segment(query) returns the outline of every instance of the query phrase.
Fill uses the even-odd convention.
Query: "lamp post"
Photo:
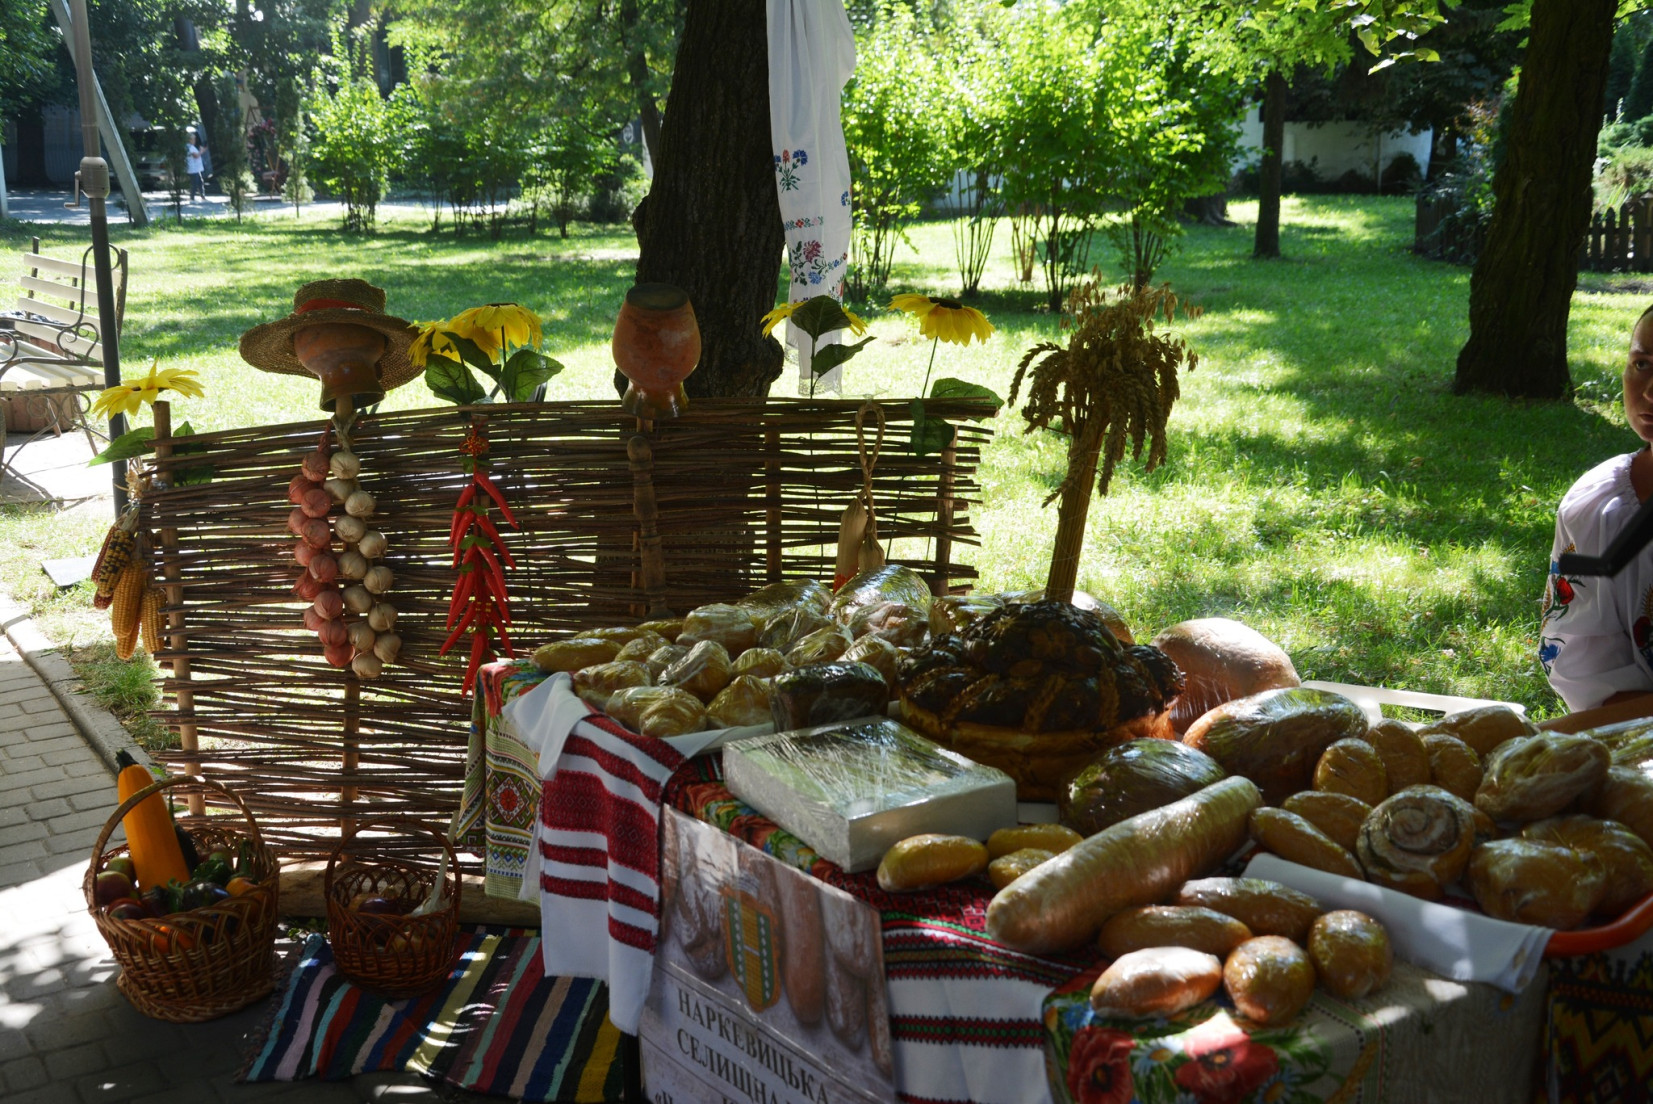
[[[99,334],[106,386],[115,387],[121,382],[118,329],[109,248],[106,203],[110,190],[109,166],[101,155],[89,28],[85,0],[70,0],[73,51],[78,87],[83,146],[79,172],[80,187],[89,202],[97,301],[102,330]],[[125,461],[112,462],[113,499],[117,518],[127,505]],[[111,441],[126,431],[125,416],[117,413],[110,418]]]

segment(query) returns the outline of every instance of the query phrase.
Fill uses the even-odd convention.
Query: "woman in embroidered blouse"
[[[1653,362],[1653,306],[1639,317],[1633,330],[1623,380],[1624,409],[1631,429],[1645,442],[1640,450],[1606,460],[1583,475],[1568,491],[1559,505],[1544,604],[1540,656],[1551,685],[1573,712],[1620,702],[1653,692],[1653,544],[1615,576],[1561,576],[1556,565],[1561,554],[1571,551],[1599,556],[1653,492]]]

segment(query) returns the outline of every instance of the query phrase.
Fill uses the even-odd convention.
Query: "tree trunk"
[[[1504,160],[1493,177],[1495,204],[1485,243],[1472,274],[1469,309],[1470,337],[1458,356],[1454,392],[1484,392],[1536,399],[1567,399],[1572,387],[1567,361],[1567,322],[1578,270],[1578,256],[1591,211],[1591,183],[1617,0],[1535,0]]]
[[[642,139],[651,164],[656,164],[660,149],[661,117],[653,95],[648,88],[648,64],[642,45],[634,40],[638,21],[637,0],[622,0],[620,7],[620,20],[624,29],[623,38],[626,44],[628,80],[637,98]]]
[[[1259,173],[1259,208],[1254,243],[1254,258],[1276,258],[1280,256],[1280,211],[1282,184],[1282,159],[1286,94],[1285,76],[1277,70],[1272,70],[1265,76],[1264,87],[1262,151]]]
[[[774,178],[770,131],[765,5],[759,0],[689,0],[650,192],[634,216],[640,247],[636,281],[674,283],[688,293],[702,334],[702,356],[698,368],[684,383],[689,396],[764,396],[783,370],[781,345],[760,333],[760,317],[774,306],[784,241]]]

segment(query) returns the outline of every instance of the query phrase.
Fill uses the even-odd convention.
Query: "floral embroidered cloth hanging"
[[[771,126],[777,193],[786,235],[790,273],[789,300],[798,301],[825,293],[841,300],[851,232],[850,169],[840,116],[841,92],[856,66],[854,36],[841,0],[767,0]],[[788,341],[800,350],[799,394],[811,394],[811,371],[806,354],[810,340],[788,324]],[[814,380],[813,392],[838,390],[839,367]],[[833,343],[837,337],[827,336],[819,344]]]

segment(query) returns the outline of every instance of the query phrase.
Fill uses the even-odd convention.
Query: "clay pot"
[[[338,397],[352,396],[359,407],[383,400],[384,392],[376,366],[386,347],[386,337],[373,328],[347,323],[323,323],[296,329],[291,336],[294,353],[303,366],[323,383],[321,407],[330,410]]]
[[[645,283],[630,288],[619,313],[611,344],[612,353],[618,369],[630,382],[621,406],[636,417],[651,419],[675,417],[688,407],[688,399],[681,382],[696,369],[701,351],[701,341],[695,314],[685,292],[671,284]]]

